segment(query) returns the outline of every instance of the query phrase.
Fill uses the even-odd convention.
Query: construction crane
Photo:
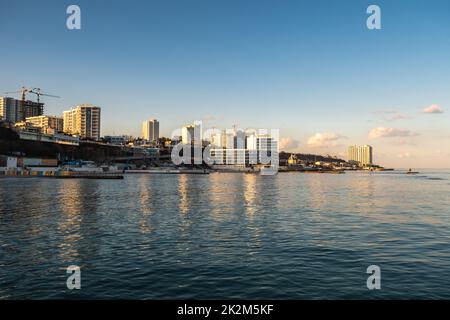
[[[40,96],[44,96],[56,98],[60,98],[59,96],[51,95],[43,93],[42,93],[40,88],[32,88],[34,89],[27,91],[30,93],[36,94],[37,96],[37,102],[40,103]]]
[[[26,100],[26,93],[32,90],[30,89],[28,89],[24,87],[20,87],[22,88],[18,91],[15,91],[5,92],[5,94],[20,93],[21,97],[21,100],[24,101]]]
[[[37,102],[40,103],[40,96],[45,96],[57,98],[61,98],[59,96],[51,95],[43,93],[42,93],[40,88],[34,88],[32,89],[24,87],[20,87],[22,88],[18,91],[10,92],[5,92],[5,94],[20,93],[21,99],[23,103],[26,99],[26,95],[27,93],[31,93],[37,95]]]
[[[51,95],[43,93],[42,93],[40,88],[32,88],[32,89],[22,86],[19,91],[11,92],[5,92],[5,94],[19,93],[21,97],[21,105],[22,107],[20,112],[21,114],[21,119],[25,119],[24,114],[25,116],[25,107],[26,95],[27,93],[31,93],[37,95],[37,103],[40,103],[40,96],[49,96],[47,97],[61,98],[58,96]]]

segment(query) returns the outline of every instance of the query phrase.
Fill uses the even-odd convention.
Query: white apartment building
[[[259,164],[267,164],[274,163],[278,164],[279,159],[278,152],[278,142],[275,138],[268,134],[260,135],[253,133],[245,138],[236,136],[231,140],[235,143],[231,144],[231,148],[227,148],[223,143],[222,147],[214,146],[211,150],[211,158],[214,162],[214,164],[218,164],[242,166],[247,166]],[[235,148],[234,145],[242,146],[243,144],[247,145],[243,148]]]
[[[98,140],[100,139],[101,111],[102,108],[88,104],[83,104],[63,113],[63,122],[64,124],[63,129],[65,133],[73,135],[77,135],[83,138]]]
[[[215,132],[211,134],[210,142],[213,147],[218,147],[218,148],[222,147],[222,133],[220,132]]]
[[[348,147],[348,160],[350,161],[354,161],[358,162],[361,166],[373,165],[373,150],[372,146],[368,145],[359,146],[355,145]]]
[[[193,124],[195,125],[190,125],[182,127],[182,134],[181,136],[183,145],[184,144],[197,144],[201,145],[202,143],[202,127],[201,123],[196,123]]]

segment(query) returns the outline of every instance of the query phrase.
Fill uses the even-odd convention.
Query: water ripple
[[[122,181],[22,179],[0,179],[0,299],[111,298],[135,299],[200,298],[299,299],[450,298],[450,282],[447,275],[450,265],[449,191],[448,172],[425,172],[421,175],[349,173],[345,175],[314,175],[284,173],[271,178],[248,174],[175,175],[129,175]],[[382,268],[382,290],[375,292],[366,289],[366,267],[373,263]],[[82,268],[82,290],[67,291],[65,268],[72,263]]]

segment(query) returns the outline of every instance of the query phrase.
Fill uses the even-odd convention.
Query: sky
[[[44,92],[62,97],[45,99],[45,114],[62,115],[62,111],[82,103],[90,103],[102,107],[102,134],[125,134],[140,135],[142,121],[151,118],[159,119],[161,135],[169,136],[177,128],[201,119],[205,127],[226,128],[268,128],[280,130],[282,150],[345,157],[347,146],[355,144],[373,145],[375,162],[386,167],[450,168],[450,0],[415,1],[411,0],[381,1],[346,0],[342,1],[211,0],[89,1],[0,1],[0,37],[2,44],[0,55],[0,93],[18,90],[21,86],[38,87]],[[369,30],[366,25],[367,6],[377,4],[381,10],[381,30]],[[81,30],[67,30],[67,6],[77,4],[81,10]]]

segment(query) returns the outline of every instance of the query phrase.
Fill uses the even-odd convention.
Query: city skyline
[[[13,301],[110,301],[125,311],[125,302],[142,301],[149,312],[173,319],[289,318],[303,311],[304,303],[320,311],[315,302],[343,303],[346,315],[352,311],[346,301],[358,303],[396,301],[444,301],[449,298],[450,185],[450,0],[221,0],[132,0],[126,1],[70,0],[0,0],[0,36],[2,40],[0,91],[0,303]]]
[[[433,10],[420,3],[403,4],[379,1],[383,16],[383,30],[371,31],[365,27],[367,2],[300,4],[289,0],[283,7],[267,1],[227,4],[199,2],[197,8],[178,2],[185,10],[173,10],[172,5],[163,3],[139,4],[125,8],[131,19],[121,21],[122,5],[108,3],[108,15],[104,14],[104,3],[80,1],[84,26],[78,31],[68,31],[65,27],[65,3],[54,5],[17,1],[8,8],[9,14],[0,22],[0,26],[8,23],[8,35],[0,28],[0,34],[12,48],[3,54],[7,64],[2,69],[7,76],[0,80],[1,91],[11,91],[23,85],[37,85],[62,98],[57,100],[45,99],[45,114],[60,114],[69,107],[86,101],[103,108],[101,135],[139,134],[142,121],[151,116],[162,121],[160,136],[168,136],[175,129],[195,120],[203,120],[206,126],[232,127],[237,121],[240,128],[263,127],[280,129],[280,150],[345,156],[347,146],[371,144],[375,149],[374,162],[391,167],[450,167],[449,91],[446,86],[450,79],[450,70],[447,61],[450,51],[447,33],[450,23],[444,14],[450,7],[447,1],[435,1]],[[44,47],[37,37],[30,35],[32,30],[48,34],[54,41]],[[31,56],[38,60],[40,64],[21,64]],[[31,21],[35,15],[41,17],[36,23],[22,24],[23,19]],[[138,51],[134,49],[143,37],[145,41]],[[25,41],[13,41],[21,34]],[[411,27],[415,30],[414,35],[407,36]],[[33,52],[26,51],[25,47],[34,47]],[[115,49],[119,42],[121,50]]]

